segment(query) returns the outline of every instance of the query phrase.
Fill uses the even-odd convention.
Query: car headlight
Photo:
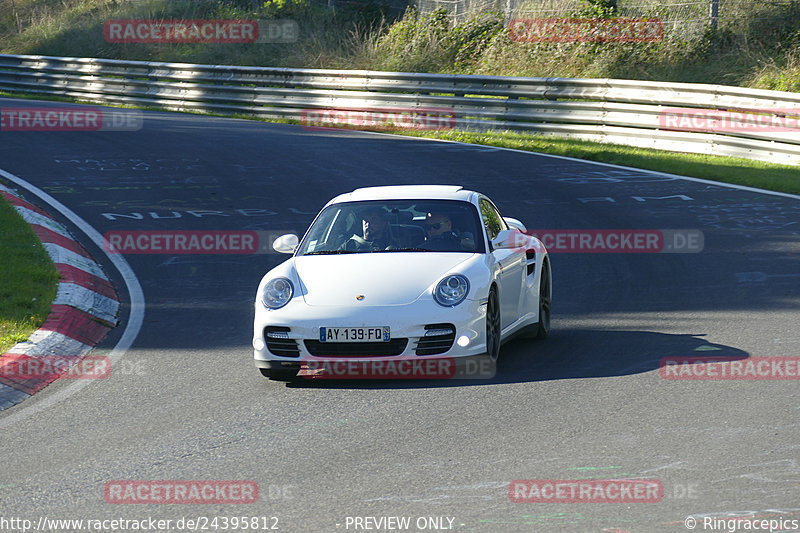
[[[442,279],[437,285],[433,293],[435,301],[441,305],[447,307],[452,307],[457,305],[465,299],[469,291],[469,283],[466,277],[459,274],[449,275]]]
[[[263,304],[272,309],[277,309],[286,305],[293,295],[293,286],[290,280],[286,278],[279,277],[271,280],[265,284],[262,290],[261,297]]]

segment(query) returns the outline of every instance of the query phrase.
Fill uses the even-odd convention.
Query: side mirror
[[[521,232],[525,232],[526,228],[523,223],[519,220],[514,218],[508,217],[503,217],[503,219],[510,228],[518,230]]]
[[[491,241],[491,243],[494,249],[512,249],[518,252],[525,251],[531,247],[533,239],[529,236],[516,229],[508,229],[499,232],[496,238]]]
[[[298,245],[299,241],[297,234],[286,234],[277,238],[273,243],[273,249],[280,253],[290,254],[294,253]]]

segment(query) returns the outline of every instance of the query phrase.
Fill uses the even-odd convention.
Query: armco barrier
[[[0,90],[71,97],[94,103],[149,105],[171,110],[247,114],[263,117],[301,120],[304,109],[391,109],[452,108],[456,128],[475,130],[513,130],[675,151],[742,157],[786,164],[800,164],[800,94],[716,85],[601,79],[536,78],[364,71],[272,68],[204,65],[40,56],[0,55]],[[671,128],[663,116],[676,109],[740,114],[737,128],[714,127],[718,122],[706,120],[683,122],[680,128]],[[774,122],[781,127],[764,126]]]

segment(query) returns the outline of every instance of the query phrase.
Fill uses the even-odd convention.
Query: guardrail
[[[0,55],[0,90],[70,97],[94,103],[143,105],[181,111],[247,114],[261,117],[302,120],[304,110],[325,109],[443,109],[451,110],[455,127],[472,130],[513,130],[611,143],[693,153],[734,156],[787,164],[800,164],[800,94],[715,85],[600,79],[534,78],[344,70],[331,70],[222,66],[19,55]],[[665,119],[674,108],[706,117],[692,121],[690,114],[677,129]],[[731,113],[737,113],[737,127],[724,131],[725,120],[731,121]]]

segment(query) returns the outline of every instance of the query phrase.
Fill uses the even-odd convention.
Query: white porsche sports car
[[[498,358],[501,344],[517,334],[543,338],[549,333],[552,286],[550,263],[546,249],[538,239],[524,234],[525,226],[516,219],[502,217],[493,203],[484,195],[452,185],[366,187],[334,198],[320,211],[301,241],[292,233],[275,239],[274,250],[294,255],[267,273],[260,282],[256,298],[253,343],[255,364],[267,378],[292,379],[304,365],[317,361],[412,360],[416,363],[427,358],[456,358],[480,356],[494,364]]]

